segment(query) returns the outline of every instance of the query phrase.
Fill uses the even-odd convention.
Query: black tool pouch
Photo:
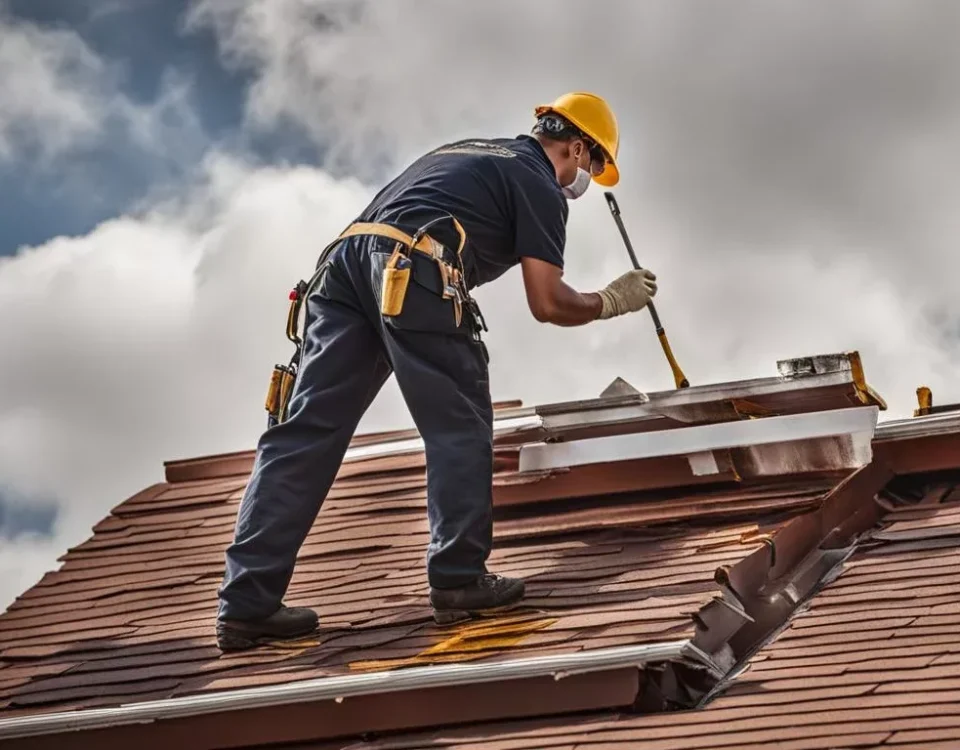
[[[372,287],[378,295],[377,302],[387,325],[403,330],[444,333],[469,336],[473,332],[465,317],[458,324],[455,300],[443,298],[444,285],[440,270],[436,262],[429,257],[418,252],[403,257],[403,262],[395,258],[395,251],[391,254],[377,252],[371,253]]]

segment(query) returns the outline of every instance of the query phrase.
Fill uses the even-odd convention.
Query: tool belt
[[[463,307],[467,308],[473,339],[481,348],[485,361],[489,362],[489,356],[479,332],[488,330],[478,305],[467,290],[461,254],[466,241],[466,234],[460,222],[453,216],[448,214],[428,222],[412,236],[390,224],[354,222],[322,251],[314,274],[308,282],[300,281],[291,292],[286,327],[286,336],[297,347],[288,365],[274,365],[265,404],[268,415],[268,427],[286,420],[289,401],[298,372],[302,350],[302,340],[297,332],[303,303],[323,276],[331,251],[345,238],[372,234],[394,240],[396,244],[383,270],[380,306],[382,316],[395,317],[401,314],[414,267],[414,252],[432,260],[439,270],[441,283],[440,296],[445,300],[452,300],[456,326],[460,328],[463,317]],[[460,238],[453,262],[447,260],[445,246],[426,233],[435,223],[450,218]]]

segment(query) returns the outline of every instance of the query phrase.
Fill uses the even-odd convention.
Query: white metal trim
[[[522,446],[519,461],[519,472],[538,471],[582,465],[671,456],[685,456],[721,449],[800,441],[849,434],[874,435],[879,409],[875,406],[861,407],[704,425],[669,430],[602,437],[559,443],[539,443]]]
[[[692,658],[711,666],[708,657],[692,648],[688,639],[647,645],[618,647],[487,663],[458,663],[327,677],[273,685],[129,704],[111,708],[87,709],[0,720],[0,740],[22,737],[150,722],[209,713],[324,700],[340,701],[349,697],[417,689],[551,676],[557,679],[573,674],[601,671],[681,658]]]
[[[898,440],[960,432],[960,411],[938,414],[934,414],[878,423],[875,436],[876,441]]]

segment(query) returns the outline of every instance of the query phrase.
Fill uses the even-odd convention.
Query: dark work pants
[[[267,429],[259,440],[254,466],[238,513],[234,541],[227,550],[225,577],[220,589],[220,618],[248,619],[270,616],[281,604],[293,572],[296,557],[333,482],[357,424],[392,371],[424,442],[427,466],[427,503],[431,540],[426,554],[429,584],[441,589],[461,585],[484,573],[492,541],[492,413],[487,366],[479,345],[467,332],[467,318],[459,330],[455,325],[451,303],[411,278],[401,316],[385,319],[380,313],[380,286],[383,266],[395,244],[379,237],[355,237],[342,242],[332,252],[326,273],[307,300],[301,370],[291,397],[288,420]],[[436,266],[426,257],[427,269],[418,261],[417,270],[436,272]],[[427,272],[417,278],[433,280]]]

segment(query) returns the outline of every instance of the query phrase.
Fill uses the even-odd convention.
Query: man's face
[[[587,162],[586,166],[581,165],[585,169],[590,172],[592,176],[597,176],[603,171],[605,163],[605,158],[602,149],[596,144],[588,140],[584,141],[585,155]]]
[[[605,162],[602,151],[597,145],[584,138],[578,138],[569,142],[567,152],[568,160],[562,174],[558,175],[562,184],[569,184],[576,178],[578,167],[590,172],[594,176],[602,172]]]

